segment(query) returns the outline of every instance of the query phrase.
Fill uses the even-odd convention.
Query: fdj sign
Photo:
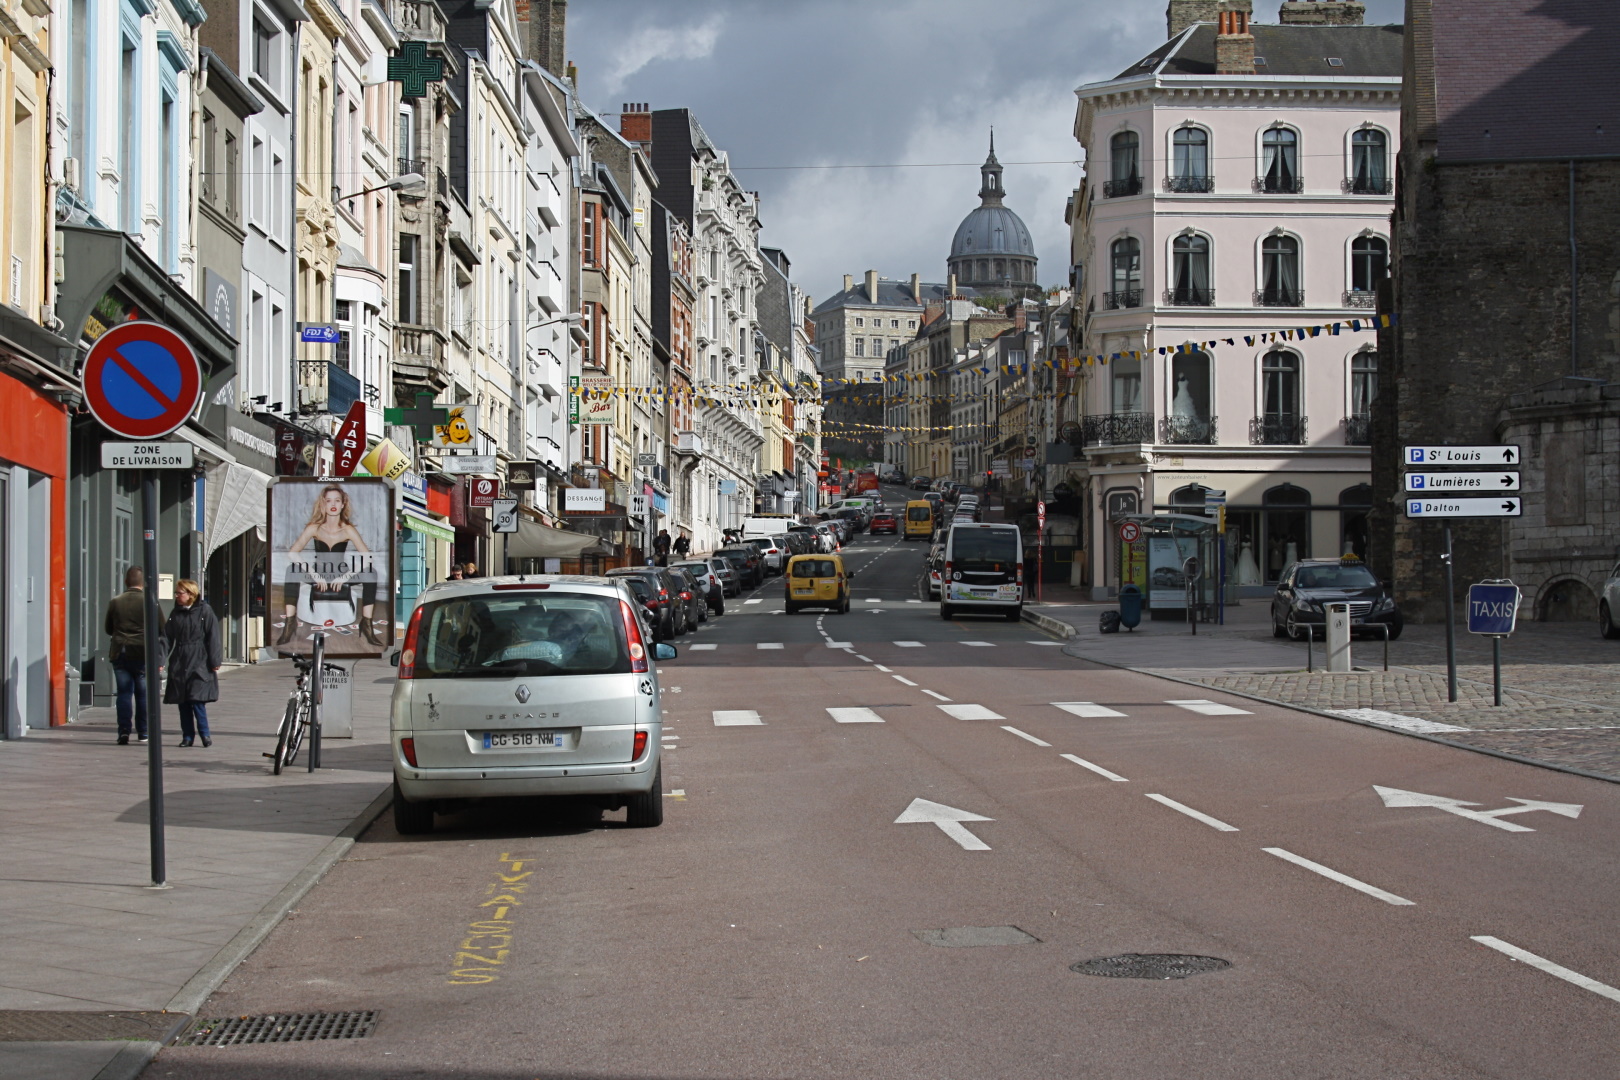
[[[1514,632],[1520,595],[1519,587],[1510,582],[1489,582],[1471,585],[1468,592],[1467,609],[1468,631],[1475,634],[1494,636],[1507,636]]]

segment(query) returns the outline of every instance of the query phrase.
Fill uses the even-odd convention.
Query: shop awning
[[[576,558],[587,549],[598,543],[600,538],[596,536],[549,527],[521,516],[518,521],[518,533],[507,536],[506,553],[507,558]]]
[[[400,510],[401,522],[405,527],[434,539],[451,543],[455,542],[454,530],[448,526],[408,510]]]
[[[267,490],[272,478],[264,473],[245,465],[228,462],[208,470],[205,477],[205,561],[219,548],[251,529],[263,529],[267,523]]]

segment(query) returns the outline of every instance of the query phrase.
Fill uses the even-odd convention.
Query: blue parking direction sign
[[[1520,487],[1520,474],[1516,471],[1462,471],[1445,473],[1411,472],[1405,474],[1405,486],[1407,492],[1482,492],[1517,491]]]
[[[1426,496],[1419,498],[1408,495],[1403,501],[1407,518],[1472,518],[1517,517],[1522,515],[1522,500],[1515,496],[1493,497],[1488,498],[1470,497]]]
[[[184,338],[166,326],[154,322],[134,321],[117,325],[99,337],[89,351],[81,373],[81,387],[87,407],[103,426],[126,439],[145,440],[161,438],[181,426],[195,411],[202,397],[202,372],[194,352]]]
[[[1510,465],[1517,464],[1521,459],[1520,448],[1515,445],[1495,445],[1487,446],[1404,446],[1402,461],[1407,465],[1458,466],[1470,465],[1477,466]]]
[[[1514,632],[1520,595],[1518,586],[1510,582],[1482,582],[1469,586],[1467,605],[1467,624],[1470,633],[1494,636],[1507,636]]]

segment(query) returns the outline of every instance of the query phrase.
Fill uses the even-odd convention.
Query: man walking
[[[656,558],[656,565],[663,567],[668,565],[668,559],[671,548],[671,539],[666,529],[660,529],[654,540],[654,551]]]
[[[144,573],[140,566],[131,566],[124,572],[125,591],[112,599],[107,606],[104,628],[110,639],[109,654],[116,682],[116,711],[119,745],[128,745],[132,728],[140,743],[147,742],[147,702],[145,668],[146,659]]]
[[[685,559],[688,555],[690,551],[690,539],[688,534],[683,530],[678,538],[676,538],[673,545],[673,553],[677,560]]]

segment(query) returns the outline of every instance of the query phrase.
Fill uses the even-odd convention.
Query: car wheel
[[[1602,601],[1600,605],[1599,616],[1599,627],[1601,636],[1606,639],[1613,640],[1620,639],[1620,628],[1614,621],[1612,613],[1606,601]]]
[[[405,799],[396,778],[394,782],[392,810],[395,829],[400,835],[417,835],[431,832],[434,824],[434,808],[431,802],[412,803]]]
[[[785,603],[785,613],[790,615],[797,614],[799,609],[795,605],[790,602]]]
[[[1022,607],[1020,606],[1009,610],[1005,616],[1008,622],[1017,622],[1021,621],[1022,611]]]
[[[1272,624],[1273,634],[1275,638],[1282,639],[1288,636],[1287,632],[1283,625],[1277,622],[1273,615]]]
[[[1314,633],[1310,628],[1299,624],[1291,612],[1286,619],[1286,630],[1288,638],[1294,641],[1304,640],[1304,635],[1310,632],[1314,641]]]
[[[942,603],[939,610],[942,620],[949,621],[955,616],[953,610],[949,605]]]
[[[1397,615],[1388,625],[1388,640],[1395,640],[1399,638],[1404,628],[1404,619]],[[1620,633],[1614,636],[1620,637]]]
[[[651,786],[648,791],[632,795],[626,799],[626,825],[633,828],[655,827],[661,825],[663,817],[662,767],[661,760],[655,769]]]

